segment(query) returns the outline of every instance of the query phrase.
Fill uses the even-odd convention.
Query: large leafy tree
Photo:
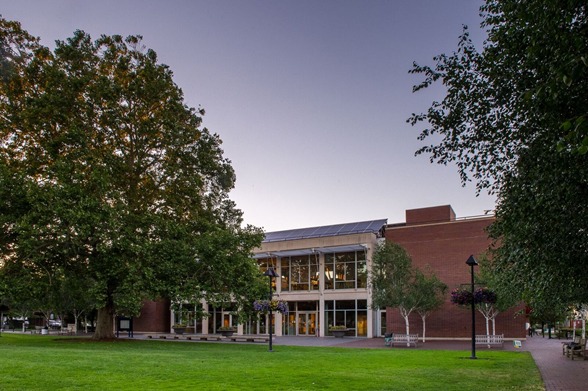
[[[454,54],[435,56],[435,67],[415,65],[411,72],[425,76],[424,82],[414,87],[415,92],[439,81],[448,89],[442,102],[434,102],[425,113],[412,115],[408,122],[424,126],[419,139],[432,142],[422,147],[416,154],[429,154],[432,162],[457,164],[463,183],[474,179],[479,191],[495,192],[498,197],[496,220],[490,231],[496,242],[497,251],[492,256],[494,271],[501,276],[499,287],[508,295],[524,299],[538,311],[551,309],[558,303],[586,302],[588,298],[588,269],[586,265],[588,258],[588,165],[586,116],[588,104],[588,4],[582,0],[548,1],[487,0],[481,9],[484,27],[489,35],[481,51],[477,50],[466,29]]]
[[[102,36],[95,41],[81,30],[65,41],[57,41],[53,51],[43,46],[17,23],[0,19],[0,164],[0,195],[3,201],[0,207],[0,255],[3,262],[18,265],[24,269],[43,270],[47,276],[61,275],[68,279],[78,277],[87,283],[87,292],[99,310],[95,338],[111,338],[114,314],[137,314],[144,299],[162,297],[193,301],[205,297],[214,303],[235,300],[245,309],[257,296],[257,269],[249,254],[262,238],[260,230],[249,226],[241,228],[242,214],[227,196],[236,178],[229,161],[223,157],[220,138],[201,126],[203,109],[188,108],[168,66],[158,63],[156,53],[141,44],[141,37]]]

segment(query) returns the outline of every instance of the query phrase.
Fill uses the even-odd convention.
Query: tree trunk
[[[80,311],[74,310],[73,313],[74,317],[75,329],[76,336],[78,331],[77,327],[79,323],[78,321],[80,316],[81,316],[84,311]]]
[[[113,323],[114,319],[114,311],[112,306],[105,306],[105,307],[98,309],[97,315],[96,328],[93,339],[102,340],[115,339]]]
[[[426,316],[428,315],[421,315],[423,327],[422,342],[425,343],[426,333]]]
[[[410,347],[409,339],[409,335],[410,327],[409,318],[410,312],[406,311],[404,308],[400,307],[400,311],[405,321],[406,331],[407,347]]]

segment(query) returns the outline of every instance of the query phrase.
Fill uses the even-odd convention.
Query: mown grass
[[[537,367],[529,354],[525,352],[490,351],[478,354],[479,360],[468,360],[469,352],[462,351],[367,349],[319,347],[274,346],[274,352],[267,352],[267,345],[250,344],[197,343],[137,340],[123,340],[111,342],[94,342],[88,339],[3,333],[0,339],[0,389],[5,390],[99,390],[262,390],[484,390],[544,390]]]

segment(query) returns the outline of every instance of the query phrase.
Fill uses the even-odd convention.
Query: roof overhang
[[[277,258],[297,256],[302,256],[316,254],[321,253],[325,254],[332,253],[353,252],[354,251],[367,251],[367,246],[363,244],[354,244],[352,245],[333,246],[329,247],[299,249],[291,250],[275,251],[258,253],[253,256],[254,259],[273,258]]]

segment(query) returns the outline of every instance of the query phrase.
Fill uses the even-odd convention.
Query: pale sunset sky
[[[463,25],[467,25],[475,42],[481,46],[486,34],[480,28],[479,1],[475,0],[296,0],[177,0],[155,1],[123,0],[88,1],[82,0],[0,0],[0,13],[5,19],[20,21],[24,29],[41,38],[42,44],[54,48],[54,40],[66,40],[76,30],[84,30],[96,39],[102,34],[142,35],[144,44],[158,53],[159,62],[169,65],[188,105],[205,109],[204,125],[222,138],[225,156],[231,160],[237,176],[236,187],[230,195],[244,213],[244,222],[271,231],[387,218],[389,223],[405,221],[405,209],[451,204],[458,216],[479,215],[494,208],[496,198],[483,194],[477,197],[474,185],[461,186],[456,166],[441,166],[429,163],[428,156],[415,157],[414,153],[422,144],[416,139],[421,129],[412,127],[405,121],[412,113],[425,111],[435,99],[443,99],[442,87],[413,94],[412,87],[423,77],[408,74],[413,61],[433,66],[433,55],[455,51]]]

